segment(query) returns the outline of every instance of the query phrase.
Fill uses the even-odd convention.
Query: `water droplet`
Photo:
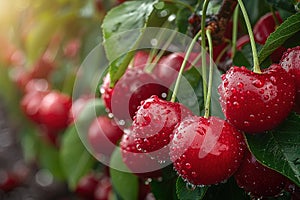
[[[192,191],[194,191],[196,189],[196,185],[195,185],[191,183],[187,182],[186,185],[187,190]]]
[[[263,87],[264,83],[260,80],[255,80],[251,83],[256,87],[259,88]]]
[[[186,169],[191,169],[191,164],[190,163],[186,163],[185,165]]]
[[[248,121],[244,121],[244,125],[246,126],[250,126],[250,123]]]
[[[243,89],[244,85],[242,82],[238,82],[237,86],[241,89]]]

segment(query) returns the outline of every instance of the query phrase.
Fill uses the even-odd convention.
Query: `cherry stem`
[[[212,88],[213,70],[214,69],[213,62],[213,43],[212,41],[211,30],[207,29],[206,31],[206,35],[208,40],[209,50],[210,59],[209,68],[209,80],[208,84],[207,99],[205,105],[205,112],[204,117],[207,118],[209,117],[210,113],[210,106],[211,98]]]
[[[237,35],[238,25],[239,8],[238,6],[237,6],[234,11],[233,18],[233,25],[232,40],[232,51],[231,58],[233,58],[235,56],[236,50]]]
[[[185,67],[187,63],[189,57],[191,53],[193,48],[197,41],[200,36],[201,32],[198,32],[194,38],[193,39],[191,43],[188,48],[187,53],[186,53],[183,61],[180,68],[177,79],[176,80],[176,81],[173,92],[172,96],[170,101],[173,102],[175,102],[177,94],[179,87],[180,81]]]
[[[237,0],[240,7],[245,21],[249,36],[250,40],[251,47],[252,49],[253,58],[254,70],[252,70],[256,73],[261,73],[257,52],[257,50],[255,42],[254,36],[251,25],[247,12],[242,0]]]
[[[273,7],[274,6],[270,6],[270,10],[272,14],[272,16],[274,20],[276,27],[280,25],[279,21],[277,17],[276,12]]]
[[[150,65],[151,66],[146,67],[145,71],[148,73],[151,73],[153,71],[160,59],[163,55],[164,54],[166,49],[169,47],[176,35],[177,31],[177,29],[173,31],[171,35],[163,46],[159,52],[155,57],[154,60],[153,57],[155,55],[153,55],[151,59],[149,55],[149,57],[147,61],[147,62],[152,64]],[[153,62],[151,63],[151,60],[152,62],[152,58],[153,60]]]
[[[201,50],[202,56],[202,73],[203,89],[204,101],[204,105],[206,104],[207,90],[207,80],[206,63],[206,43],[205,36],[206,14],[208,5],[210,0],[205,0],[203,5],[201,21],[201,42],[202,52]]]

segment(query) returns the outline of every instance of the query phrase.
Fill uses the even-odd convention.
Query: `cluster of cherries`
[[[300,105],[300,47],[295,47],[284,52],[278,64],[274,64],[259,73],[252,72],[244,67],[232,67],[221,77],[222,81],[218,89],[220,96],[220,102],[226,121],[215,116],[203,117],[195,116],[190,110],[180,103],[166,101],[167,88],[174,82],[184,58],[185,53],[173,53],[163,57],[159,60],[151,74],[145,72],[149,61],[149,53],[141,51],[137,52],[132,65],[112,88],[108,74],[104,79],[101,89],[102,98],[107,108],[114,116],[117,122],[114,126],[124,126],[128,121],[131,125],[124,129],[123,135],[118,128],[113,127],[116,138],[109,140],[115,144],[121,138],[120,145],[123,161],[133,173],[143,178],[159,178],[162,174],[161,168],[172,162],[175,170],[186,181],[197,186],[218,184],[234,176],[238,185],[253,196],[258,197],[270,197],[279,195],[287,185],[296,187],[281,174],[264,166],[258,162],[247,147],[243,133],[250,134],[263,134],[267,131],[275,128],[283,122],[293,109]],[[268,28],[269,32],[257,32],[259,25],[266,26],[264,22],[258,22],[254,29],[256,40],[264,44],[268,35],[275,30],[275,22],[273,29]],[[101,129],[98,125],[98,133],[105,134],[108,125],[104,125],[102,117],[100,119]],[[95,152],[99,152],[103,154],[103,150],[97,150],[97,144],[91,139]],[[273,20],[268,13],[262,20]],[[89,131],[89,137],[96,136],[96,131]],[[194,55],[187,59],[193,60]],[[112,138],[112,132],[108,138]]]

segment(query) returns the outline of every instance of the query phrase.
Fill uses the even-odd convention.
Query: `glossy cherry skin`
[[[151,178],[156,178],[161,176],[161,167],[157,161],[151,158],[151,155],[148,153],[144,153],[137,149],[137,146],[135,142],[135,138],[133,137],[134,133],[131,132],[133,131],[129,129],[124,131],[124,134],[121,140],[120,145],[122,160],[131,171],[131,172],[144,179]]]
[[[155,67],[153,71],[154,74],[167,86],[171,86],[171,85],[176,79],[178,75],[178,73],[183,62],[184,61],[185,53],[173,53],[163,57],[162,57]],[[191,65],[198,55],[199,54],[194,53],[191,53],[188,59],[187,63],[184,70],[188,70],[191,66]],[[197,62],[198,65],[201,62]]]
[[[196,185],[207,185],[216,184],[226,180],[233,175],[233,174],[238,168],[244,155],[244,149],[245,147],[243,135],[236,129],[224,120],[214,117],[205,118],[203,117],[193,116],[186,119],[178,125],[174,132],[174,136],[170,146],[170,157],[174,165],[174,167],[181,177],[190,183]]]
[[[296,102],[297,106],[300,106],[300,46],[296,46],[298,47],[291,48],[286,51],[283,55],[281,59],[280,64],[282,67],[283,68],[294,77],[295,81],[296,89]]]
[[[32,121],[36,123],[40,123],[39,111],[40,105],[43,99],[47,94],[47,92],[34,91],[32,92],[26,93],[23,97],[21,101],[21,108],[25,115]]]
[[[266,41],[270,34],[275,31],[276,25],[276,24],[272,15],[272,13],[267,13],[258,20],[253,29],[254,37],[256,42],[260,44],[265,44]],[[282,23],[282,20],[279,14],[279,12],[276,12],[276,17],[279,23]]]
[[[160,80],[156,79],[156,77],[143,71],[143,70],[136,68],[128,69],[118,82],[116,84],[112,90],[111,90],[106,87],[101,89],[102,94],[107,106],[115,117],[120,120],[131,121],[141,101],[146,99],[153,95],[157,95],[161,97],[163,96],[166,97],[168,89],[162,85]]]
[[[246,150],[244,158],[239,168],[235,174],[234,177],[239,187],[243,188],[247,192],[249,192],[252,196],[259,197],[273,197],[279,195],[283,191],[286,182],[286,178],[282,175],[275,171],[264,166],[257,161],[255,157],[251,154],[249,150]]]
[[[94,198],[94,192],[96,189],[99,182],[99,181],[94,174],[88,174],[80,179],[76,187],[75,192],[77,195],[85,199],[89,200],[93,200]]]
[[[295,85],[292,76],[285,71],[280,65],[274,64],[267,69],[263,70],[261,74],[255,73],[243,67],[231,67],[222,77],[222,82],[219,86],[218,90],[220,95],[220,101],[223,112],[229,122],[237,128],[248,133],[261,133],[274,128],[280,124],[289,114],[294,104],[295,98]]]
[[[123,132],[115,122],[115,121],[105,116],[100,116],[94,120],[90,126],[88,132],[88,141],[93,151],[96,155],[96,157],[107,156],[109,157],[113,151],[116,146],[118,142],[121,138],[123,134]]]
[[[192,115],[191,111],[190,111],[184,106],[182,104],[170,102],[160,99],[156,96],[153,96],[146,100],[143,101],[137,112],[132,125],[133,132],[133,136],[137,147],[141,152],[148,152],[160,162],[168,160],[168,148],[166,148],[169,143],[174,130],[175,126],[179,123],[186,117]]]
[[[108,200],[110,199],[110,195],[112,191],[112,185],[109,177],[105,176],[104,176],[102,177],[101,177],[97,186],[95,189],[94,194],[94,200]]]
[[[147,64],[149,57],[149,53],[145,51],[137,51],[133,59],[133,67],[136,68],[144,69],[147,65]],[[151,59],[149,62],[151,63]]]
[[[68,126],[69,118],[69,113],[72,103],[72,101],[70,97],[62,93],[55,91],[51,91],[53,92],[48,93],[43,99],[40,104],[39,110],[39,114],[40,124],[44,125],[48,130],[61,130],[67,127]]]

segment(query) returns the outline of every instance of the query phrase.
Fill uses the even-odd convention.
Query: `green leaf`
[[[155,8],[154,6],[159,0],[146,0],[144,1],[129,1],[122,4],[114,8],[108,12],[103,21],[102,27],[104,40],[104,46],[106,51],[107,59],[111,62],[110,67],[111,84],[113,85],[118,79],[122,76],[126,69],[133,56],[133,52],[131,53],[127,53],[132,51],[137,44],[140,37],[141,37],[142,33],[139,29],[144,28],[146,25],[149,17]],[[129,30],[131,32],[124,33]]]
[[[232,177],[225,183],[221,183],[217,185],[213,185],[209,187],[204,198],[204,200],[222,200],[226,199],[235,200],[250,200],[250,198],[243,189],[239,188],[236,183],[234,178]]]
[[[243,0],[243,2],[246,8],[248,15],[250,19],[251,24],[254,25],[260,18],[262,16],[266,13],[270,11],[270,7],[265,1],[259,0],[253,0],[249,1],[247,0]],[[244,15],[240,14],[241,17]],[[244,23],[244,20],[243,21]]]
[[[133,173],[127,173],[130,171],[124,163],[123,163],[121,154],[120,149],[121,148],[116,148],[112,155],[111,159],[110,168],[110,174],[113,187],[120,197],[125,200],[137,200],[138,198],[139,185],[138,181],[138,177],[132,174]]]
[[[287,177],[300,186],[300,122],[300,115],[292,114],[276,129],[268,132],[264,134],[251,135],[247,135],[247,140],[251,151],[255,156],[262,164],[267,166],[279,172]]]
[[[57,148],[52,146],[51,145],[41,141],[43,143],[40,143],[39,148],[39,161],[41,165],[42,168],[46,168],[47,169],[51,172],[54,177],[60,180],[64,180],[64,173],[62,168],[61,168],[59,156],[59,152]]]
[[[192,200],[196,199],[200,200],[203,199],[208,188],[207,186],[201,187],[197,187],[193,188],[195,186],[189,186],[181,177],[178,177],[176,184],[176,189],[177,195],[179,200]],[[190,188],[188,187],[192,187]]]
[[[286,20],[272,33],[271,33],[262,49],[260,51],[258,56],[259,58],[260,63],[261,63],[275,50],[280,46],[288,39],[291,37],[300,30],[300,12],[298,13],[293,15]]]
[[[79,137],[75,126],[73,125],[65,132],[62,141],[61,149],[60,154],[60,158],[61,166],[63,169],[68,182],[70,188],[73,189],[76,187],[77,183],[80,179],[82,177],[88,172],[89,172],[95,163],[94,159],[89,153],[86,149]]]
[[[176,15],[177,16],[176,19],[176,24],[178,28],[178,30],[179,32],[184,34],[187,33],[189,22],[188,24],[188,19],[191,15],[192,14],[190,10],[187,8],[183,8],[179,10],[178,11]]]
[[[268,3],[274,7],[285,10],[291,12],[295,12],[294,1],[295,0],[267,0]]]

